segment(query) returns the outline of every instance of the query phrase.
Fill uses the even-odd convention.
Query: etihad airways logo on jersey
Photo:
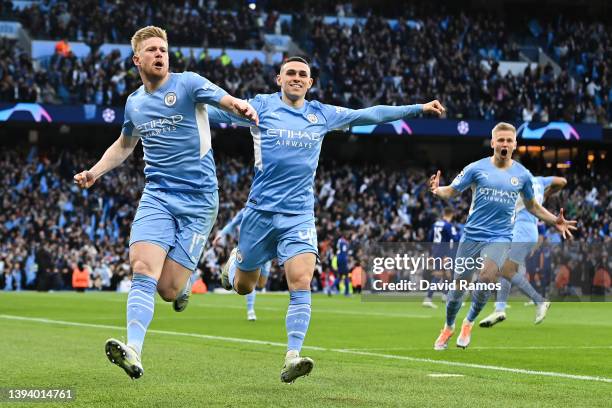
[[[519,192],[493,188],[487,187],[479,187],[478,192],[485,200],[514,205],[519,197]]]
[[[169,132],[176,131],[178,124],[183,121],[183,115],[173,115],[169,117],[165,117],[157,119],[137,125],[136,128],[138,130],[142,137],[158,135],[165,132]]]
[[[272,137],[277,138],[276,145],[289,147],[310,149],[320,141],[322,136],[319,132],[311,132],[299,130],[279,129],[267,129],[266,134]]]

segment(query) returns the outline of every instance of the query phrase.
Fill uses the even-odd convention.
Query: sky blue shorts
[[[525,265],[526,259],[529,254],[536,248],[538,242],[513,242],[510,249],[509,254],[507,258],[519,265]]]
[[[218,198],[218,192],[192,193],[145,189],[143,193],[132,225],[130,237],[130,246],[136,242],[148,242],[159,245],[167,252],[167,256],[191,271],[195,270],[208,239],[209,234],[216,220],[219,205]]]
[[[467,259],[477,260],[478,257],[491,259],[500,270],[507,258],[511,243],[510,239],[496,242],[478,242],[465,239],[460,242],[457,251],[454,261],[454,271],[455,277],[459,276],[463,279],[470,280],[473,275],[478,269],[477,262],[468,262]],[[459,258],[463,258],[462,265],[458,261]]]
[[[318,256],[317,243],[314,214],[308,214],[293,215],[257,210],[246,207],[240,227],[240,233],[236,263],[237,267],[244,271],[253,271],[272,259],[277,257],[279,265],[283,265],[288,259],[303,253],[313,253]]]

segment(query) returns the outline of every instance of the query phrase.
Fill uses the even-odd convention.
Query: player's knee
[[[239,281],[235,281],[234,288],[236,292],[240,295],[246,295],[252,292],[254,288],[255,285],[254,285],[249,282]]]
[[[518,269],[518,264],[509,260],[507,260],[504,265],[503,269],[502,270],[502,274],[506,279],[510,280],[517,273]]]
[[[288,284],[290,290],[308,290],[310,289],[311,277],[309,276],[301,276],[297,277],[294,277]]]
[[[493,283],[497,282],[496,270],[491,268],[486,268],[481,272],[478,280],[481,282],[486,283]]]
[[[139,259],[138,259],[131,261],[131,266],[133,274],[141,274],[149,276],[153,276],[153,270],[151,266],[146,262]]]

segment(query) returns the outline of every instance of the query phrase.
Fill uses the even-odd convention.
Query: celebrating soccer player
[[[169,73],[168,43],[166,32],[158,27],[148,26],[137,31],[132,38],[133,61],[138,69],[143,85],[128,97],[125,108],[125,118],[121,134],[93,167],[74,176],[75,183],[83,188],[89,188],[103,175],[121,164],[132,152],[139,140],[143,143],[146,185],[132,225],[129,252],[133,278],[127,301],[127,345],[116,339],[107,340],[105,349],[108,359],[122,368],[132,379],[143,376],[141,357],[144,336],[154,314],[154,297],[156,290],[165,301],[172,301],[175,311],[185,310],[190,292],[190,275],[195,269],[217,215],[218,205],[217,181],[207,114],[207,104],[217,106],[250,121],[258,123],[258,115],[247,102],[234,98],[206,79],[192,72]]]
[[[543,221],[556,227],[565,238],[572,237],[571,230],[575,230],[576,221],[565,221],[562,208],[558,217],[550,213],[535,199],[531,173],[519,163],[512,160],[512,154],[516,148],[516,129],[511,124],[500,122],[492,129],[491,146],[494,152],[493,156],[484,158],[468,165],[456,177],[450,186],[439,187],[440,171],[430,177],[430,191],[439,198],[447,199],[457,196],[469,187],[473,190],[471,208],[457,252],[455,259],[476,260],[482,257],[483,265],[479,271],[478,282],[485,285],[496,282],[512,240],[513,219],[518,198],[521,194],[526,210]],[[469,268],[455,269],[454,280],[460,285],[448,293],[445,325],[434,344],[434,350],[445,350],[453,334],[456,316],[461,306],[464,293],[463,283],[470,282],[475,271],[475,265],[481,263],[465,261],[461,264],[474,266]],[[462,325],[461,332],[457,340],[457,347],[466,348],[471,340],[471,332],[475,320],[487,301],[491,291],[486,289],[473,291],[472,305]],[[512,282],[513,275],[504,276]]]
[[[238,246],[233,251],[223,270],[222,283],[228,289],[234,288],[237,293],[244,295],[251,293],[259,277],[259,268],[269,260],[277,257],[280,265],[284,265],[290,296],[286,322],[288,343],[284,366],[281,372],[281,381],[290,383],[300,376],[308,375],[313,367],[313,360],[299,355],[309,325],[311,314],[311,283],[318,254],[314,214],[313,184],[323,138],[327,132],[337,129],[345,129],[353,125],[379,124],[425,113],[441,115],[445,110],[437,100],[423,105],[395,106],[378,106],[357,110],[323,104],[317,101],[306,101],[305,97],[313,82],[309,65],[303,58],[293,57],[283,62],[276,81],[282,90],[278,93],[258,95],[250,101],[260,117],[260,126],[250,128],[254,143],[255,174],[242,222]],[[236,122],[236,118],[217,109],[210,109],[210,120],[214,122]]]
[[[491,327],[506,319],[506,302],[509,296],[511,286],[517,286],[536,306],[535,324],[540,324],[544,319],[550,306],[550,302],[546,301],[533,287],[526,278],[526,258],[540,245],[537,218],[527,211],[520,197],[516,208],[517,214],[513,230],[512,242],[510,251],[502,269],[501,288],[498,293],[495,305],[495,311],[478,323],[480,327]],[[540,205],[550,195],[562,189],[568,181],[562,177],[533,177],[532,182],[535,199]],[[507,280],[504,276],[513,276],[511,281]]]

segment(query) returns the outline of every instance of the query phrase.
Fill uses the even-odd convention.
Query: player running
[[[536,306],[535,324],[541,323],[544,319],[550,306],[550,302],[546,301],[533,287],[526,278],[526,259],[539,245],[537,218],[527,211],[520,197],[517,204],[517,216],[514,224],[511,248],[502,270],[501,286],[495,305],[495,311],[478,323],[480,327],[491,327],[506,319],[506,304],[512,284],[516,286],[528,297],[533,301]],[[562,189],[568,181],[562,177],[533,177],[532,182],[535,199],[541,205],[546,197]],[[513,275],[512,282],[503,277]]]
[[[304,59],[293,56],[284,62],[277,77],[277,83],[281,89],[280,93],[258,95],[250,101],[260,117],[259,127],[251,127],[254,145],[255,174],[241,225],[239,241],[223,269],[222,280],[224,286],[242,295],[250,293],[258,279],[260,266],[276,256],[280,265],[284,265],[290,296],[286,322],[288,343],[284,366],[281,372],[281,381],[289,383],[312,372],[313,360],[299,355],[309,325],[311,314],[311,283],[318,255],[314,213],[314,180],[323,138],[327,132],[337,129],[346,129],[351,126],[383,123],[424,113],[442,114],[445,110],[437,100],[423,105],[397,106],[378,106],[357,110],[323,104],[317,101],[306,101],[305,97],[313,83],[310,67]],[[235,118],[216,109],[210,109],[210,120],[216,122],[236,122]]]
[[[563,208],[557,218],[539,204],[535,198],[531,180],[532,174],[519,163],[512,160],[512,154],[516,148],[516,128],[510,124],[502,122],[493,127],[491,145],[494,152],[492,157],[487,157],[468,165],[454,180],[450,186],[439,187],[440,171],[430,178],[430,189],[433,194],[446,200],[459,195],[469,187],[472,189],[472,204],[455,260],[454,280],[458,288],[449,291],[446,312],[446,323],[434,345],[434,350],[443,350],[448,347],[448,343],[454,332],[456,316],[460,308],[465,291],[465,284],[470,282],[475,270],[479,268],[478,283],[485,284],[495,283],[505,260],[512,240],[513,222],[517,200],[521,195],[527,211],[543,221],[556,227],[564,238],[572,237],[571,230],[575,230],[576,221],[568,221],[563,218]],[[470,343],[473,323],[486,303],[491,291],[475,289],[473,293],[472,304],[467,316],[462,325],[461,332],[457,340],[457,347],[466,348]],[[508,274],[505,278],[512,280],[512,274]]]
[[[256,321],[255,303],[256,295],[256,289],[265,290],[271,267],[271,261],[268,261],[262,266],[259,278],[257,282],[257,288],[245,296],[247,307],[247,321]],[[245,209],[243,207],[225,227],[217,233],[217,235],[213,241],[213,245],[226,246],[226,237],[230,236],[235,239],[237,239],[239,231],[239,227],[242,220]]]
[[[143,145],[146,183],[131,229],[129,254],[133,277],[127,301],[127,344],[115,339],[107,340],[105,348],[108,359],[122,368],[133,379],[140,378],[144,373],[141,361],[142,346],[147,329],[153,317],[156,291],[179,312],[186,307],[190,290],[190,275],[195,269],[217,215],[218,205],[218,188],[207,113],[207,104],[218,106],[248,120],[258,122],[257,114],[247,102],[234,98],[206,79],[192,72],[169,73],[168,45],[166,32],[158,27],[148,26],[137,31],[132,38],[133,61],[138,69],[143,85],[128,97],[125,108],[125,118],[121,134],[93,167],[74,176],[75,183],[81,188],[89,188],[103,175],[121,164],[132,152],[140,139]]]
[[[446,264],[446,258],[452,257],[452,244],[458,241],[458,233],[452,222],[454,215],[454,210],[450,207],[443,209],[443,214],[442,218],[434,222],[431,230],[429,239],[432,244],[432,251],[431,256],[443,260],[442,265]],[[431,272],[430,284],[434,285],[446,278],[448,272],[445,270],[437,270]],[[435,289],[429,289],[422,305],[429,308],[437,309],[439,307],[432,302]]]

